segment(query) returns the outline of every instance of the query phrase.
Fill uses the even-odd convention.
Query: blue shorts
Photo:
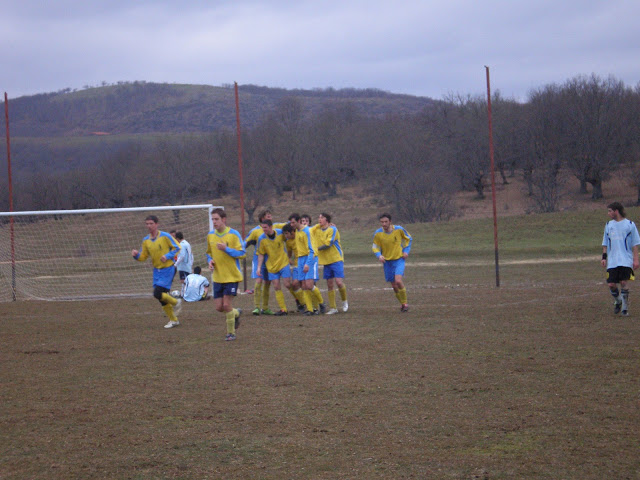
[[[386,260],[383,265],[384,269],[385,279],[387,282],[391,282],[395,281],[395,275],[404,275],[405,263],[405,258],[400,258],[396,260]]]
[[[251,275],[253,279],[255,279],[259,278],[264,280],[268,280],[268,272],[266,266],[267,255],[265,255],[265,256],[262,267],[261,274],[259,275],[257,274],[258,262],[258,256],[254,254],[252,262],[252,273]]]
[[[268,272],[268,278],[270,281],[275,280],[277,280],[281,278],[290,278],[291,276],[291,269],[289,265],[287,265],[282,269],[278,272],[274,273]]]
[[[219,283],[213,282],[213,299],[221,298],[224,296],[236,296],[237,294],[238,282],[226,283]]]
[[[340,278],[344,278],[344,261],[339,261],[331,264],[325,265],[323,269],[323,278],[325,279]]]
[[[168,289],[170,290],[172,285],[173,280],[176,273],[176,269],[174,265],[169,267],[159,269],[155,267],[153,270],[153,286],[156,286]]]
[[[291,277],[293,281],[298,281],[299,279],[298,270],[297,266],[294,266],[290,268],[291,272]]]
[[[298,257],[298,264],[297,268],[298,272],[298,280],[302,281],[307,280],[314,280],[318,279],[318,261],[316,256],[314,259],[309,265],[309,270],[305,273],[303,269],[306,264],[307,257]]]

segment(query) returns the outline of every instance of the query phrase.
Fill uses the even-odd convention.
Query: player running
[[[132,257],[136,260],[142,262],[151,257],[153,268],[153,295],[160,303],[169,320],[164,328],[170,328],[180,325],[177,316],[180,312],[182,300],[173,298],[169,293],[176,271],[174,260],[178,255],[180,248],[176,240],[168,233],[159,230],[158,225],[159,219],[154,215],[149,215],[144,221],[149,234],[143,238],[141,250],[131,250]]]
[[[236,329],[239,325],[240,309],[233,308],[233,299],[237,294],[238,283],[244,280],[239,260],[245,257],[245,247],[240,232],[226,226],[227,214],[222,208],[215,208],[211,214],[214,229],[207,234],[207,257],[210,268],[213,272],[213,296],[217,311],[225,313],[227,332],[225,340],[230,341],[236,340]]]
[[[385,280],[391,283],[396,296],[401,305],[401,312],[408,312],[409,308],[407,301],[407,294],[403,279],[405,265],[405,261],[409,254],[411,248],[412,238],[409,234],[403,227],[391,224],[391,215],[387,213],[383,213],[379,218],[382,227],[374,231],[372,250],[384,267]]]

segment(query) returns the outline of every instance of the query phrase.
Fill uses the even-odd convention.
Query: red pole
[[[496,287],[500,286],[499,264],[498,243],[497,217],[496,200],[495,174],[494,161],[494,151],[492,125],[492,112],[491,103],[490,82],[489,67],[485,65],[486,73],[488,107],[489,144],[490,158],[491,181],[492,189],[493,211],[494,233],[495,264],[496,276]]]
[[[245,237],[245,220],[244,215],[245,211],[244,204],[243,168],[242,152],[241,133],[240,123],[239,104],[238,83],[234,82],[236,113],[237,136],[238,152],[239,179],[240,189],[241,224],[242,236],[243,240]],[[243,267],[244,273],[243,278],[245,292],[247,290],[246,269],[246,257],[243,261]]]
[[[7,153],[8,175],[9,210],[9,211],[13,213],[13,199],[12,178],[11,165],[10,142],[9,117],[8,104],[8,96],[6,92],[4,94],[6,133]],[[10,232],[11,254],[12,276],[12,295],[13,301],[16,301],[16,289],[15,252],[14,229],[14,219],[12,215],[10,218]]]

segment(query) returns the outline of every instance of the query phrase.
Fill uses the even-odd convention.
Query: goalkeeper
[[[158,230],[158,217],[151,215],[145,219],[145,224],[149,234],[143,238],[141,250],[132,250],[132,255],[135,260],[142,262],[151,257],[153,267],[153,278],[154,296],[161,304],[163,310],[170,320],[164,328],[171,328],[180,325],[177,316],[181,307],[181,300],[173,298],[169,293],[176,270],[174,260],[179,253],[180,247],[174,238],[168,233]]]

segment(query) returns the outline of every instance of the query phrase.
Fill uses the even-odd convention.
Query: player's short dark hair
[[[259,222],[263,222],[262,221],[267,214],[271,214],[272,213],[269,209],[265,209],[259,213],[258,218]]]
[[[295,231],[294,227],[291,224],[287,223],[282,228],[283,233],[294,233]]]
[[[321,215],[326,218],[326,219],[330,224],[332,219],[332,218],[330,214],[323,212],[319,215]]]
[[[302,214],[300,217],[300,219],[305,218],[309,221],[309,224],[313,223],[312,222],[311,216],[308,214]]]
[[[194,273],[199,275],[201,272],[201,268],[200,266],[196,266],[194,269]]]
[[[272,226],[273,224],[272,220],[267,219],[263,219],[260,223],[265,225]]]
[[[175,230],[174,229],[175,234],[175,238],[180,239],[178,240],[183,240],[184,238],[184,236],[182,232],[180,231],[175,232]]]
[[[614,202],[610,204],[606,207],[612,210],[617,210],[622,217],[626,217],[626,212],[625,214],[624,206],[619,202]]]
[[[388,218],[390,222],[392,218],[390,214],[385,212],[386,213],[382,213],[379,217],[379,221],[380,220],[385,217]]]
[[[227,215],[224,209],[220,208],[216,208],[212,210],[211,215],[216,214],[217,214],[222,218],[226,218],[227,216]]]
[[[298,213],[292,213],[288,218],[289,221],[294,220],[297,222],[299,222],[301,217],[300,216]]]
[[[145,221],[152,221],[157,224],[159,221],[158,217],[154,215],[150,215],[145,218]]]

